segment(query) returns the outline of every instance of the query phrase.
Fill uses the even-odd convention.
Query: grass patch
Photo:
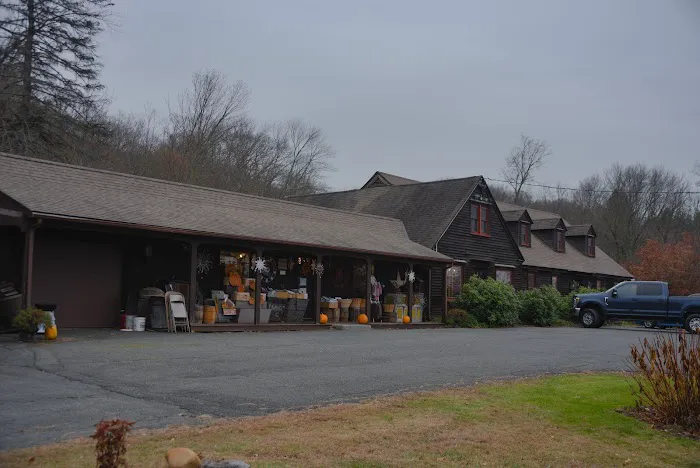
[[[162,430],[137,432],[129,438],[127,458],[131,467],[163,466],[164,451],[173,446],[187,446],[209,458],[240,458],[257,467],[308,466],[368,467],[489,465],[504,466],[690,466],[700,467],[700,442],[651,429],[648,425],[615,410],[634,404],[629,380],[621,375],[592,374],[559,376],[382,398],[358,404],[341,405],[295,413],[280,413],[268,416],[221,421],[206,427],[181,427]],[[0,453],[0,466],[26,466],[30,457],[35,457],[32,467],[93,467],[92,441],[78,440],[68,443]]]

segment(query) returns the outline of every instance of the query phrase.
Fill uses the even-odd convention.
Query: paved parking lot
[[[354,401],[375,395],[469,384],[481,381],[551,373],[625,369],[630,344],[652,333],[642,329],[518,328],[510,329],[478,329],[335,331],[200,334],[126,333],[100,330],[61,333],[71,341],[25,345],[9,337],[0,338],[0,449],[28,446],[87,435],[99,419],[118,416],[137,421],[137,427],[161,427],[171,424],[207,422],[216,417],[265,414],[269,412],[344,401]]]

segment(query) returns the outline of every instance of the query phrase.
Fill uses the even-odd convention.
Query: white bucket
[[[133,330],[134,324],[134,320],[135,316],[133,315],[126,315],[126,319],[125,328],[131,330]]]
[[[141,332],[145,331],[145,327],[146,319],[145,317],[134,317],[133,322],[133,330],[136,331]]]

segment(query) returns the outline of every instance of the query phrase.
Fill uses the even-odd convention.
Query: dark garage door
[[[58,305],[57,327],[115,327],[118,323],[121,300],[122,255],[120,247],[110,244],[91,241],[82,241],[58,237],[50,232],[37,232],[34,261],[33,303],[49,303]]]

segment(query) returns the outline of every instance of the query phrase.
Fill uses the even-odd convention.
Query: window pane
[[[479,210],[477,205],[472,205],[471,208],[471,228],[472,232],[476,233],[479,232],[479,225],[478,214]]]
[[[481,233],[485,234],[489,234],[488,215],[488,207],[482,206],[480,209]]]
[[[638,284],[638,295],[647,296],[662,296],[662,286],[659,284],[650,284],[647,283],[643,284]]]
[[[446,294],[448,298],[455,298],[459,293],[461,289],[462,281],[462,266],[453,266],[447,270],[447,275]]]
[[[528,287],[529,289],[533,289],[535,286],[535,274],[533,273],[528,273]]]
[[[502,269],[498,269],[497,271],[496,269],[496,279],[501,282],[511,284],[512,274],[511,270]]]
[[[620,286],[617,288],[618,296],[619,297],[629,297],[637,295],[637,284],[631,284],[627,283],[629,284],[624,284]]]
[[[558,278],[555,274],[553,277],[552,275],[552,286],[557,289],[558,289]]]

